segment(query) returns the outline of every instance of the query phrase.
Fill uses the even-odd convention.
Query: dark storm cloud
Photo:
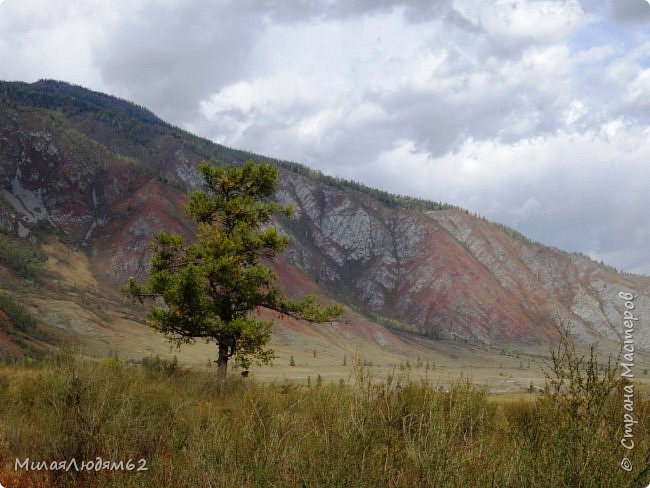
[[[445,21],[446,21],[465,31],[477,34],[486,32],[479,24],[474,23],[465,17],[457,10],[453,8],[449,8],[446,13],[445,17]]]
[[[644,0],[609,0],[609,8],[612,16],[616,20],[627,23],[641,23],[650,21],[650,4]]]
[[[596,15],[603,18],[627,25],[640,24],[650,21],[650,4],[645,0],[579,0],[586,13]]]

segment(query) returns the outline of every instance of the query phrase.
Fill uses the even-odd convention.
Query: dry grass
[[[99,288],[98,284],[90,269],[90,264],[86,255],[79,251],[63,244],[58,241],[53,240],[43,244],[42,249],[47,256],[47,260],[45,265],[47,270],[57,274],[60,281],[67,285],[72,285],[79,288],[89,290],[95,290]]]
[[[467,379],[460,378],[445,392],[430,384],[398,375],[377,383],[368,377],[368,370],[356,362],[353,386],[312,382],[310,387],[290,384],[265,384],[233,378],[220,385],[210,373],[183,371],[170,362],[150,362],[145,367],[128,364],[113,358],[95,362],[61,354],[36,362],[0,365],[0,473],[0,482],[6,486],[159,487],[287,486],[387,486],[610,487],[641,486],[650,474],[642,472],[650,454],[645,426],[650,418],[648,401],[635,399],[635,448],[629,456],[635,468],[629,474],[618,467],[625,452],[618,442],[622,433],[622,390],[613,390],[594,419],[587,410],[574,417],[561,396],[541,396],[536,400],[490,401],[486,389],[473,386]],[[36,461],[97,460],[108,461],[146,460],[148,471],[101,470],[80,472],[15,470],[15,459]]]

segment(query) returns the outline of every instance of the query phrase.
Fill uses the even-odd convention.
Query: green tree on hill
[[[216,167],[204,162],[197,168],[205,179],[206,191],[198,190],[191,194],[186,209],[187,215],[197,223],[197,240],[192,244],[185,244],[179,234],[159,232],[150,245],[153,252],[149,278],[143,285],[130,278],[121,290],[143,303],[146,298],[153,300],[148,316],[150,326],[161,332],[171,341],[179,345],[193,342],[198,338],[215,341],[218,347],[218,370],[221,377],[225,376],[229,359],[234,358],[243,368],[248,368],[252,361],[267,365],[275,355],[266,346],[270,338],[272,321],[259,320],[255,312],[262,308],[317,323],[328,322],[344,312],[341,306],[321,307],[311,295],[297,302],[287,299],[275,283],[276,274],[261,261],[270,261],[288,245],[288,238],[279,234],[276,228],[268,225],[278,205],[270,199],[276,190],[278,175],[277,166],[247,162],[243,167]],[[282,207],[281,211],[290,216],[291,207]]]

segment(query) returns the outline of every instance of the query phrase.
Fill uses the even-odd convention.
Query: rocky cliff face
[[[389,209],[363,193],[313,183],[307,177],[284,172],[278,198],[297,207],[296,221],[288,225],[294,240],[289,252],[291,258],[328,288],[346,296],[360,307],[389,323],[427,335],[487,343],[534,342],[553,335],[557,316],[573,323],[575,333],[584,340],[593,342],[605,338],[618,342],[622,333],[622,301],[618,296],[619,291],[632,291],[638,296],[635,301],[640,316],[649,316],[648,278],[622,275],[581,255],[567,253],[532,242],[460,210],[421,211]],[[640,328],[635,341],[639,347],[650,347],[648,328]]]
[[[383,324],[428,336],[491,344],[539,342],[553,336],[556,315],[574,323],[574,331],[585,341],[609,340],[621,342],[623,302],[618,291],[631,291],[640,320],[650,320],[650,278],[622,275],[583,256],[549,248],[458,209],[426,210],[386,204],[369,192],[344,183],[311,177],[308,171],[298,171],[295,165],[281,163],[281,180],[276,199],[295,206],[294,220],[277,219],[278,225],[293,239],[286,256],[316,281],[327,294],[363,312]],[[43,94],[43,100],[5,90],[0,112],[0,231],[31,240],[53,232],[86,252],[100,282],[123,283],[128,276],[146,274],[149,256],[146,246],[156,231],[165,229],[191,236],[192,230],[183,217],[185,190],[200,183],[193,168],[204,157],[231,163],[251,156],[207,143],[154,120],[136,117],[129,132],[123,128],[135,117],[109,104],[111,98],[94,94],[93,105],[70,108],[71,100],[51,98],[61,91],[54,85],[24,86]],[[650,348],[650,327],[638,327],[635,338],[637,348]],[[79,104],[86,92],[80,89],[74,103]]]

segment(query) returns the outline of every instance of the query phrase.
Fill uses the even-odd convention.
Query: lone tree
[[[220,378],[225,376],[229,359],[233,358],[241,367],[248,368],[252,361],[267,365],[274,357],[273,351],[265,347],[270,338],[272,322],[258,319],[255,312],[265,308],[293,317],[319,323],[330,321],[344,312],[341,306],[321,307],[310,294],[300,301],[288,300],[275,283],[276,274],[260,261],[270,262],[290,241],[268,224],[278,205],[270,199],[277,188],[278,170],[274,165],[248,162],[241,167],[216,167],[204,162],[197,167],[205,180],[207,191],[197,190],[191,194],[185,211],[197,224],[197,240],[191,244],[185,244],[181,236],[175,233],[159,232],[150,244],[153,254],[148,280],[143,285],[130,278],[121,290],[143,304],[145,299],[153,300],[148,316],[150,326],[161,332],[174,344],[192,343],[198,338],[215,341],[218,347],[218,369]],[[280,208],[287,215],[291,215],[291,207]]]

